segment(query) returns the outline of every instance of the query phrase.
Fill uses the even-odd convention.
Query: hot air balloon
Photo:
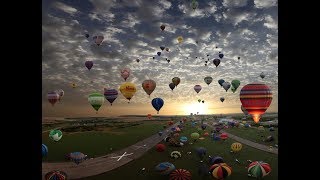
[[[47,156],[48,152],[48,149],[46,145],[44,144],[42,144],[42,157],[43,157]]]
[[[219,51],[219,55],[218,55],[221,60],[224,56],[221,52],[220,52]]]
[[[58,142],[62,137],[62,131],[61,131],[57,129],[53,129],[55,130],[51,130],[49,134],[49,138],[56,142]]]
[[[160,46],[160,48],[162,51],[166,48],[164,46]]]
[[[176,159],[181,158],[182,155],[181,154],[179,151],[173,151],[170,153],[170,157]]]
[[[182,136],[181,138],[180,136],[180,140],[182,143],[186,143],[188,140],[188,138],[186,136]]]
[[[198,99],[199,104],[201,101],[201,99]]]
[[[111,106],[115,99],[117,99],[118,95],[118,91],[115,89],[108,89],[104,88],[104,95],[105,99],[106,99],[110,102]]]
[[[213,157],[209,156],[209,161],[210,165],[222,163],[224,163],[223,158],[218,156]]]
[[[205,130],[207,126],[206,124],[202,124],[201,127],[202,130]]]
[[[214,59],[213,62],[213,64],[217,67],[220,63],[220,59]]]
[[[177,86],[180,82],[180,78],[178,77],[174,77],[172,80],[173,84],[177,87]]]
[[[213,81],[213,78],[209,76],[208,76],[204,78],[205,83],[208,85]]]
[[[244,114],[247,115],[248,115],[248,111],[241,105],[241,109]]]
[[[71,86],[72,88],[76,88],[77,87],[76,83],[72,83]]]
[[[210,171],[213,177],[215,177],[217,179],[222,179],[226,178],[226,177],[231,175],[232,169],[232,168],[225,163],[221,163],[217,164],[213,164],[210,168]]]
[[[85,34],[85,37],[88,38],[89,38],[89,34]]]
[[[159,131],[158,134],[160,136],[162,136],[163,132],[161,131]]]
[[[238,60],[240,60],[240,57],[238,57]]]
[[[130,75],[131,71],[129,68],[128,68],[123,68],[125,69],[121,70],[121,77],[124,78],[125,82],[126,80]]]
[[[238,80],[232,80],[231,84],[233,88],[234,86],[235,90],[240,86],[240,81]]]
[[[94,36],[93,38],[95,45],[96,43],[99,47],[100,46],[104,39],[104,36]]]
[[[171,163],[169,162],[163,162],[159,164],[155,167],[155,171],[162,175],[168,175],[173,171],[175,170],[175,166]]]
[[[144,90],[149,96],[150,98],[150,95],[154,90],[156,87],[156,82],[150,79],[151,80],[147,80],[143,81],[142,86]]]
[[[191,138],[195,141],[195,140],[199,139],[200,136],[199,133],[195,132],[191,134]]]
[[[220,100],[222,102],[224,102],[225,98],[223,97],[221,97]]]
[[[162,31],[165,29],[165,25],[161,25],[160,28]]]
[[[136,87],[133,83],[127,82],[125,83],[124,83],[120,86],[119,90],[125,98],[129,100],[130,101],[133,96],[136,92]]]
[[[93,66],[93,61],[85,61],[85,65],[89,71]]]
[[[56,92],[59,96],[59,97],[58,101],[62,100],[61,99],[64,95],[64,91],[61,89],[57,89],[59,90],[53,91]]]
[[[263,71],[260,75],[260,76],[262,79],[266,76],[265,75]]]
[[[236,90],[232,85],[231,87],[231,91],[234,93]]]
[[[191,5],[192,9],[195,10],[198,6],[198,2],[196,0],[192,0]]]
[[[45,174],[45,180],[67,180],[67,175],[66,173],[62,171],[54,170],[55,171],[51,171]]]
[[[169,50],[168,46],[166,49],[165,47],[166,51],[170,51]]]
[[[182,36],[178,36],[177,39],[178,43],[182,43],[183,41],[183,37]]]
[[[223,87],[226,91],[227,93],[228,90],[231,86],[232,85],[228,82],[224,82],[222,85]]]
[[[197,93],[197,94],[201,91],[202,87],[200,85],[196,85],[195,84],[194,89]]]
[[[168,59],[167,58],[167,62],[170,63],[170,60]]]
[[[219,79],[221,80],[218,80],[218,83],[220,84],[221,88],[222,86],[225,81],[223,79]]]
[[[220,139],[225,140],[228,138],[228,134],[227,133],[223,133],[220,135]]]
[[[190,172],[184,169],[177,169],[175,170],[170,173],[169,180],[191,180],[191,178],[192,176]]]
[[[271,172],[271,168],[269,164],[262,161],[255,161],[251,163],[250,163],[248,167],[248,175],[252,177],[259,178],[259,179],[267,175]]]
[[[151,102],[151,103],[155,110],[156,108],[157,111],[157,113],[158,115],[160,110],[164,104],[164,101],[160,98],[154,98]]]
[[[160,56],[161,54],[161,52],[157,52],[157,55]]]
[[[240,100],[242,104],[242,105],[248,112],[252,117],[255,123],[258,123],[260,119],[262,114],[264,114],[267,109],[270,105],[272,101],[272,92],[270,88],[267,85],[258,83],[253,83],[255,84],[248,84],[243,87],[240,92]]]
[[[54,105],[59,99],[59,94],[58,94],[55,92],[49,92],[47,95],[48,100],[52,105],[53,107]]]
[[[156,146],[156,150],[157,152],[161,152],[165,151],[166,147],[164,144],[157,144]]]
[[[174,87],[175,89],[175,84],[174,83],[170,83],[169,86],[172,91],[173,91]]]
[[[140,59],[137,58],[136,61],[137,62],[139,63]]]
[[[102,105],[104,102],[104,96],[102,94],[98,93],[93,93],[88,96],[88,101],[91,105],[96,111],[96,113],[97,113],[99,109]]]
[[[84,161],[86,157],[86,155],[80,152],[73,152],[71,153],[70,154],[70,160],[77,164],[77,165]]]
[[[231,149],[233,152],[237,152],[241,151],[242,147],[242,144],[240,143],[235,142],[237,143],[232,143],[231,145]]]
[[[203,103],[206,101],[202,100],[202,104]]]
[[[151,119],[152,115],[150,114],[147,115],[147,116],[149,120]]]
[[[207,149],[203,147],[198,147],[200,148],[196,148],[196,153],[198,156],[199,157],[202,159],[206,154],[207,150]]]

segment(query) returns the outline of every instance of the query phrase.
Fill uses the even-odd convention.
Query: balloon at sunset
[[[213,81],[213,78],[209,76],[208,76],[204,78],[205,83],[208,85]]]
[[[197,93],[197,94],[201,91],[202,87],[200,85],[196,85],[195,84],[194,89]]]
[[[53,107],[54,105],[59,99],[59,94],[55,92],[50,92],[47,94],[47,98],[49,102],[50,102]]]
[[[259,83],[255,83],[251,84],[248,84],[243,87],[240,92],[240,100],[242,104],[242,105],[248,112],[252,117],[255,123],[258,123],[260,119],[262,114],[264,114],[270,105],[272,101],[272,92],[270,88],[267,85]]]
[[[94,36],[93,39],[95,44],[99,46],[100,46],[104,39],[104,36]]]
[[[129,100],[130,101],[132,97],[133,97],[136,92],[136,88],[135,84],[129,82],[125,82],[127,83],[123,83],[120,87],[119,90],[125,98]]]
[[[64,91],[61,89],[57,89],[59,90],[53,91],[56,92],[59,96],[58,102],[59,100],[59,103],[64,95]]]
[[[102,94],[98,93],[93,93],[89,95],[88,100],[91,105],[96,111],[96,114],[102,105],[103,105],[104,101],[104,96]]]
[[[174,77],[172,80],[173,84],[177,87],[177,86],[180,82],[180,78],[178,77]]]
[[[172,91],[174,90],[172,89],[174,89],[176,85],[174,83],[170,83],[169,86]]]
[[[112,107],[112,103],[113,103],[116,98],[117,100],[118,95],[118,91],[115,89],[108,89],[104,88],[104,93],[105,99],[107,99],[111,105]]]
[[[157,110],[157,113],[158,115],[160,110],[164,104],[164,101],[160,98],[154,98],[151,102],[151,103],[155,110]]]
[[[161,25],[160,28],[162,31],[165,29],[165,25]]]
[[[152,115],[151,114],[147,114],[148,119],[150,120],[152,117]]]
[[[183,37],[182,36],[178,36],[177,39],[178,43],[182,43],[183,41]]]
[[[87,61],[86,60],[85,65],[89,71],[93,66],[93,61]]]
[[[142,86],[144,90],[149,96],[150,98],[150,94],[155,90],[156,86],[156,82],[150,79],[151,80],[147,80],[143,81]]]
[[[125,69],[121,70],[121,76],[126,82],[126,79],[130,76],[131,70],[128,68],[123,68]]]
[[[218,67],[220,63],[220,59],[215,59],[214,58],[213,63],[216,67]]]

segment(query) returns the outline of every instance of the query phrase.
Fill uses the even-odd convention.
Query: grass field
[[[42,136],[42,143],[46,144],[48,148],[48,156],[42,160],[48,162],[56,162],[65,161],[65,154],[72,152],[79,151],[83,153],[88,155],[88,157],[96,157],[107,154],[112,152],[126,147],[157,133],[158,131],[163,130],[163,125],[167,125],[167,121],[143,121],[139,122],[134,122],[134,124],[140,124],[135,126],[129,126],[133,123],[128,122],[124,122],[118,123],[112,122],[108,124],[105,124],[105,128],[99,131],[81,132],[71,133],[63,132],[63,136],[61,140],[57,142],[52,141],[48,136],[49,132],[43,133]]]
[[[224,129],[225,131],[248,140],[258,143],[263,144],[270,146],[270,145],[275,146],[273,145],[278,144],[278,128],[274,128],[275,131],[271,132],[270,132],[268,128],[264,128],[266,129],[263,131],[253,127],[249,128],[244,128],[246,127],[237,128],[236,127],[232,128]],[[274,141],[270,142],[264,142],[263,139],[264,139],[268,136],[270,136],[271,134],[274,138]],[[261,137],[262,136],[264,137]]]
[[[163,152],[158,152],[153,148],[140,158],[111,171],[100,175],[84,178],[84,180],[95,180],[118,179],[161,180],[167,180],[168,176],[159,175],[154,171],[154,167],[161,162],[170,162],[174,164],[176,168],[182,168],[188,170],[192,173],[192,180],[208,180],[213,178],[209,176],[204,177],[198,176],[198,168],[201,163],[195,152],[195,148],[200,147],[205,147],[207,150],[207,154],[205,163],[207,164],[208,155],[215,156],[221,156],[227,164],[232,167],[232,174],[226,179],[235,180],[242,180],[253,179],[248,177],[247,176],[247,160],[261,160],[270,164],[272,171],[268,176],[264,177],[265,180],[276,180],[278,175],[278,156],[276,155],[261,151],[244,145],[241,151],[237,154],[230,153],[230,146],[234,141],[228,138],[225,142],[219,141],[213,141],[208,137],[204,140],[199,140],[195,143],[191,145],[187,143],[182,147],[169,147],[165,142],[161,142],[167,145],[167,149]],[[187,136],[189,140],[191,132],[197,132],[198,127],[192,128],[188,122],[185,129],[179,134],[182,136]],[[174,150],[181,151],[182,157],[178,159],[170,159],[170,153]],[[239,160],[241,164],[239,164],[235,161],[235,157]],[[143,174],[141,170],[143,168],[147,168]],[[206,131],[211,132],[209,126]],[[192,152],[189,156],[187,153],[188,151]],[[205,131],[199,131],[201,135]]]

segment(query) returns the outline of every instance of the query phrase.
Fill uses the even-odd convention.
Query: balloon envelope
[[[183,41],[183,37],[181,36],[179,36],[177,37],[178,43],[182,43]]]
[[[50,92],[47,94],[47,98],[50,104],[51,103],[53,107],[54,105],[59,99],[59,94],[55,92]]]
[[[179,77],[175,77],[172,79],[172,83],[177,87],[177,86],[180,82],[180,78]]]
[[[130,101],[132,97],[133,97],[136,92],[136,88],[135,84],[129,82],[125,82],[127,83],[123,83],[120,87],[119,90],[125,98],[129,100]]]
[[[233,88],[234,87],[236,90],[240,85],[240,81],[238,80],[232,80],[231,84]]]
[[[220,59],[214,59],[213,62],[213,64],[217,67],[220,63]]]
[[[251,163],[250,163],[248,167],[248,174],[249,174],[253,177],[257,178],[261,178],[267,175],[271,172],[271,168],[269,164],[262,161],[255,161]]]
[[[201,90],[203,88],[199,85],[196,85],[195,84],[194,89],[198,94]]]
[[[93,66],[93,61],[87,61],[86,60],[85,65],[89,71]]]
[[[60,140],[62,137],[62,131],[57,129],[53,129],[55,130],[51,130],[49,134],[49,138],[56,142]]]
[[[95,110],[98,111],[100,107],[101,107],[104,102],[105,97],[103,97],[105,96],[99,93],[91,93],[88,97],[88,101]]]
[[[104,95],[105,99],[107,99],[111,105],[112,107],[112,103],[116,100],[114,99],[117,99],[118,95],[118,91],[115,89],[108,89],[104,88]]]
[[[223,79],[219,79],[221,80],[218,80],[218,82],[222,88],[222,85],[225,81]]]
[[[103,43],[104,37],[105,36],[94,36],[93,39],[95,44],[99,45],[97,46],[101,45],[102,41]]]
[[[226,90],[227,93],[228,90],[231,86],[232,85],[228,82],[223,82],[225,83],[222,83],[223,88]]]
[[[172,91],[173,91],[174,87],[175,89],[175,84],[174,83],[170,83],[169,86]]]
[[[191,178],[192,176],[190,172],[184,169],[177,169],[175,170],[170,173],[169,180],[191,180]]]
[[[128,68],[123,68],[125,69],[121,70],[121,77],[124,78],[125,82],[126,80],[130,75],[131,71],[129,68]]]
[[[205,83],[208,85],[213,81],[213,78],[208,76],[204,78]]]
[[[143,81],[142,86],[145,92],[150,96],[151,93],[155,90],[156,86],[156,82],[150,79],[151,80],[147,80]]]
[[[164,101],[160,98],[154,98],[151,102],[151,103],[155,110],[156,108],[157,112],[158,114],[160,110],[164,104]]]
[[[160,28],[162,31],[165,29],[165,25],[161,25]]]
[[[62,171],[54,170],[55,171],[51,171],[45,174],[45,180],[67,180],[67,175],[66,173]]]

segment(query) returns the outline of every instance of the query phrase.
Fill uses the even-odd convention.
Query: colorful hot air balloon
[[[164,101],[160,98],[154,98],[151,102],[151,103],[155,110],[156,108],[157,111],[157,113],[158,115],[160,110],[164,104]]]
[[[240,86],[240,81],[238,80],[232,80],[231,84],[233,88],[234,86],[235,90]]]
[[[231,145],[231,149],[233,152],[237,152],[241,151],[242,147],[242,144],[237,142],[236,143],[232,143]]]
[[[248,115],[248,111],[241,105],[241,109],[244,114],[247,115]]]
[[[194,89],[197,93],[197,94],[201,91],[202,87],[200,85],[196,85],[195,84]]]
[[[85,65],[89,71],[93,66],[94,64],[93,65],[93,61],[85,61]]]
[[[55,92],[49,92],[47,95],[48,100],[52,105],[53,107],[54,105],[59,99],[59,94]]]
[[[178,36],[177,39],[178,43],[182,43],[183,41],[183,37],[182,36]]]
[[[254,83],[252,84],[248,84],[243,87],[240,92],[240,100],[242,104],[242,105],[248,112],[252,117],[255,123],[258,123],[260,119],[262,114],[264,114],[267,109],[270,105],[272,101],[272,92],[270,88],[267,85],[258,83]]]
[[[126,80],[130,75],[131,71],[129,68],[128,68],[123,68],[125,69],[121,70],[121,77],[124,78],[125,82]]]
[[[221,80],[218,80],[218,83],[220,84],[221,88],[222,86],[225,81],[223,79],[219,79]]]
[[[161,25],[160,28],[162,31],[165,29],[165,25]]]
[[[80,152],[73,152],[71,153],[70,154],[70,160],[77,164],[77,165],[84,161],[86,157],[86,155]]]
[[[118,91],[115,89],[108,89],[104,88],[104,95],[105,99],[107,99],[110,103],[112,107],[112,103],[116,100],[114,99],[117,99],[118,95]]]
[[[265,75],[263,71],[260,75],[260,76],[262,79],[266,76]]]
[[[223,133],[220,135],[220,139],[225,140],[228,138],[228,134],[227,133]]]
[[[223,102],[224,102],[225,98],[224,97],[220,97],[220,101]]]
[[[125,82],[127,83],[123,83],[120,87],[119,90],[125,98],[129,100],[130,101],[133,96],[136,92],[136,88],[135,84],[129,82]]]
[[[192,176],[190,172],[184,169],[177,169],[175,170],[170,173],[169,180],[191,180],[191,178]]]
[[[169,86],[172,91],[173,91],[174,87],[175,89],[175,84],[174,83],[170,83]]]
[[[183,143],[187,142],[188,140],[189,139],[185,136],[181,136],[183,137],[180,137],[180,141]]]
[[[66,173],[62,171],[54,170],[55,171],[51,171],[45,174],[45,180],[67,180],[67,175]]]
[[[49,134],[49,138],[56,142],[58,142],[62,137],[62,131],[61,131],[57,129],[53,130],[51,130]]]
[[[155,81],[150,79],[151,80],[147,80],[143,81],[142,86],[144,90],[149,96],[150,98],[150,94],[154,91],[156,87],[156,83]]]
[[[220,59],[214,59],[213,62],[213,64],[217,67],[220,63]]]
[[[88,96],[88,101],[91,105],[96,111],[96,113],[98,112],[99,108],[103,105],[105,97],[104,99],[104,95],[103,95],[99,93],[93,93]]]
[[[64,91],[62,89],[58,89],[58,90],[53,91],[56,92],[59,96],[58,102],[59,100],[59,103],[64,95]]]
[[[208,76],[204,78],[205,83],[208,85],[213,81],[213,78],[209,76]]]
[[[218,55],[221,60],[224,56],[221,52],[220,52],[219,51],[219,55]]]
[[[231,86],[232,85],[228,82],[224,82],[222,85],[223,87],[226,91],[227,93],[228,90]]]
[[[175,166],[171,163],[169,162],[163,162],[159,164],[155,167],[155,171],[162,175],[168,175],[173,171],[175,170]]]
[[[42,144],[42,157],[46,157],[48,153],[48,149],[46,145],[44,144]]]
[[[104,39],[104,36],[94,36],[93,38],[95,45],[96,43],[99,47],[100,46]]]
[[[177,86],[180,82],[180,78],[178,77],[174,77],[172,80],[173,84],[177,87]]]
[[[199,133],[195,132],[193,133],[191,133],[191,137],[194,141],[195,140],[199,139],[200,136]]]
[[[267,175],[271,172],[271,168],[269,164],[262,161],[257,161],[250,163],[248,167],[248,175],[252,177],[259,178],[259,179]]]
[[[232,170],[230,166],[229,166],[225,163],[220,163],[218,164],[213,164],[210,168],[211,175],[217,179],[222,179],[226,178],[226,177],[231,175]]]

